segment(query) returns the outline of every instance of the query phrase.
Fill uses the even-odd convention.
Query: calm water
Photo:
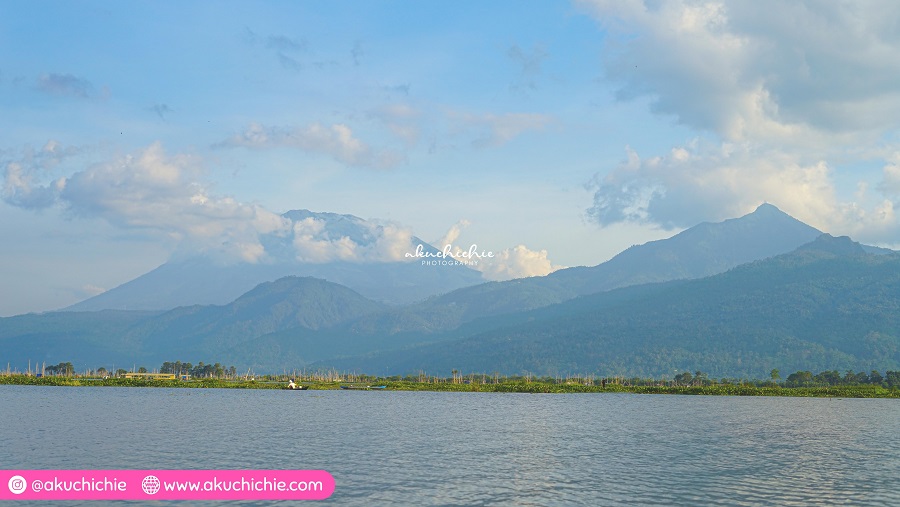
[[[563,395],[315,391],[297,393],[281,391],[0,386],[0,468],[97,469],[137,468],[206,469],[326,469],[334,475],[337,487],[329,505],[361,505],[900,505],[900,402],[893,400],[757,398],[603,394]],[[174,505],[182,502],[150,502],[145,505]]]

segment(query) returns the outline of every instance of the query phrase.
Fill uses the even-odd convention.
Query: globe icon
[[[142,481],[141,486],[145,494],[152,495],[156,494],[160,488],[160,481],[156,476],[150,475],[145,477]]]

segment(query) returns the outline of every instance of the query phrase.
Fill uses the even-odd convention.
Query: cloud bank
[[[524,245],[518,245],[512,248],[508,248],[495,254],[493,259],[483,259],[476,268],[480,271],[486,280],[499,281],[536,276],[544,276],[563,267],[554,265],[548,257],[548,252],[544,250],[535,251],[529,249]]]
[[[900,5],[895,2],[816,2],[735,0],[730,2],[675,0],[666,2],[583,0],[578,3],[610,30],[612,36],[605,57],[607,78],[621,84],[618,93],[622,99],[649,95],[654,111],[671,115],[687,125],[719,133],[730,140],[803,134],[805,128],[827,132],[846,132],[893,127],[900,112],[900,60],[892,57],[900,48],[900,41],[894,21],[900,14]]]
[[[244,147],[257,149],[292,148],[308,153],[328,156],[339,162],[351,166],[384,169],[393,168],[405,162],[403,155],[387,150],[376,150],[356,137],[350,127],[341,123],[328,126],[316,123],[303,127],[275,127],[252,123],[243,133],[237,134],[215,145],[215,147]]]
[[[677,0],[665,2],[584,0],[578,5],[601,23],[608,33],[604,59],[605,77],[618,85],[617,99],[649,98],[651,110],[701,132],[701,137],[660,156],[642,157],[630,149],[625,163],[595,177],[587,186],[596,192],[588,216],[602,225],[624,221],[653,223],[672,228],[739,215],[763,201],[772,202],[801,219],[828,230],[874,238],[890,231],[900,232],[892,210],[897,202],[895,166],[887,155],[881,184],[869,185],[861,169],[848,167],[847,160],[875,160],[898,150],[884,147],[900,127],[900,60],[891,56],[900,53],[900,37],[892,21],[900,17],[900,4],[892,2],[760,2],[739,0],[731,2]],[[859,192],[852,196],[836,194],[834,179],[859,172]]]
[[[288,230],[289,224],[285,219],[256,205],[241,203],[232,198],[213,195],[201,181],[201,165],[199,160],[187,155],[168,156],[158,142],[148,147],[131,154],[93,165],[45,184],[38,182],[42,173],[37,165],[26,165],[19,161],[6,163],[2,196],[7,203],[29,209],[41,209],[58,206],[74,216],[102,219],[120,228],[142,230],[202,252],[221,252],[228,258],[252,262],[260,261],[263,251],[257,235]]]
[[[468,266],[482,273],[484,279],[494,281],[500,281],[535,276],[544,276],[563,267],[553,264],[549,259],[547,250],[534,251],[521,244],[514,247],[505,249],[499,252],[489,252],[494,256],[490,257],[483,256],[476,259],[478,263]],[[464,229],[471,225],[470,221],[462,219],[450,227],[444,236],[433,243],[441,251],[449,245],[450,251],[456,259],[464,259],[461,254],[467,252],[470,248],[457,244],[457,240]],[[473,244],[473,250],[477,253],[485,252]]]
[[[168,155],[159,142],[133,153],[90,165],[69,175],[45,181],[48,171],[79,153],[77,148],[66,148],[51,140],[42,150],[26,150],[18,159],[5,161],[4,177],[0,195],[6,203],[22,208],[36,210],[60,208],[73,217],[99,218],[123,230],[135,230],[174,243],[182,255],[202,254],[224,263],[243,262],[390,262],[409,261],[405,254],[414,250],[412,230],[395,224],[371,222],[350,216],[311,212],[276,214],[256,204],[243,203],[229,196],[216,195],[204,180],[203,163],[199,158],[185,154]]]
[[[294,221],[291,238],[295,260],[308,263],[323,263],[339,261],[364,263],[377,262],[393,262],[410,261],[406,254],[413,251],[413,235],[410,229],[393,224],[379,224],[352,217],[341,216],[344,221],[350,221],[352,225],[329,223],[329,219],[311,216]]]

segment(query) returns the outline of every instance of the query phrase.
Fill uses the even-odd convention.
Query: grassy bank
[[[23,375],[0,376],[0,385],[28,385],[51,386],[96,386],[119,387],[156,387],[179,388],[226,388],[249,389],[279,389],[286,385],[282,382],[264,382],[237,380],[207,379],[194,379],[186,381],[178,380],[156,380],[113,378],[101,379],[95,378],[56,376],[49,376],[39,377]]]
[[[560,383],[537,381],[502,381],[495,383],[468,383],[403,381],[374,379],[362,385],[385,385],[388,390],[407,391],[462,392],[551,393],[621,393],[744,396],[830,397],[853,398],[900,398],[900,389],[869,385],[818,387],[762,387],[750,385],[721,384],[702,386],[631,386],[612,384],[604,386]],[[180,380],[151,380],[114,378],[100,379],[73,377],[38,377],[22,375],[0,376],[0,385],[88,386],[199,388],[270,389],[280,389],[285,386],[285,382],[210,379]],[[301,382],[312,390],[335,390],[346,384],[341,382]]]
[[[604,387],[594,385],[564,384],[541,382],[502,382],[494,384],[457,384],[447,383],[435,384],[401,381],[382,383],[389,389],[398,390],[445,391],[467,392],[471,391],[492,392],[543,393],[618,393],[741,396],[831,397],[860,398],[900,398],[900,389],[889,389],[879,386],[864,385],[856,386],[810,387],[761,387],[745,385],[673,386],[631,386],[608,384]]]

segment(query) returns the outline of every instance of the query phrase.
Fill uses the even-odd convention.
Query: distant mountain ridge
[[[139,277],[110,290],[64,309],[68,311],[95,311],[109,309],[157,311],[198,304],[226,304],[261,283],[287,276],[308,276],[328,280],[351,288],[371,299],[393,304],[406,304],[462,287],[483,283],[481,273],[463,266],[443,267],[439,269],[429,269],[414,262],[362,262],[343,260],[324,262],[299,262],[293,243],[298,238],[271,234],[260,238],[269,259],[255,264],[244,263],[223,265],[203,256],[170,261]],[[371,246],[384,231],[384,227],[351,215],[294,210],[282,215],[293,224],[307,225],[304,220],[314,220],[321,224],[323,239],[335,241],[347,238],[356,245]],[[410,238],[411,248],[421,243],[427,251],[438,251],[415,236]]]
[[[218,361],[260,371],[321,367],[383,374],[452,369],[514,373],[608,373],[658,376],[674,368],[697,368],[718,375],[757,375],[767,367],[817,369],[873,367],[898,367],[900,344],[900,253],[882,249],[870,249],[847,238],[825,235],[766,204],[747,216],[715,224],[701,224],[669,238],[634,247],[593,268],[571,268],[549,276],[480,284],[400,307],[389,307],[343,285],[317,278],[292,276],[258,284],[222,305],[188,305],[165,311],[56,312],[0,319],[0,359],[15,363],[72,361],[76,368],[137,364],[153,368],[164,361]],[[779,254],[774,253],[812,235],[813,239]],[[294,219],[305,220],[312,215],[299,214]],[[352,219],[340,226],[353,228]]]
[[[346,287],[323,280],[309,277],[285,277],[272,282],[264,282],[227,305],[219,306],[213,305],[182,307],[166,312],[130,329],[126,335],[127,339],[142,342],[147,353],[158,354],[180,350],[182,354],[201,354],[215,351],[221,355],[223,351],[238,344],[272,332],[297,328],[315,330],[329,327],[385,309],[384,305],[367,299]]]
[[[817,238],[822,232],[792,217],[770,204],[762,204],[751,214],[717,223],[701,223],[669,238],[630,247],[608,261],[592,267],[575,267],[557,271],[546,276],[487,283],[462,288],[411,306],[402,307],[386,314],[374,315],[356,324],[354,329],[360,332],[377,333],[419,332],[429,333],[451,329],[478,318],[529,310],[562,302],[576,297],[633,285],[681,279],[699,278],[723,272],[741,264],[789,252]]]
[[[894,369],[900,367],[900,254],[877,255],[866,253],[862,246],[845,237],[835,238],[826,234],[790,253],[738,266],[724,273],[705,278],[633,286],[581,297],[543,308],[508,315],[483,324],[479,319],[441,337],[440,341],[352,358],[326,360],[319,363],[333,368],[406,374],[455,370],[466,372],[534,373],[540,375],[579,373],[609,375],[665,377],[673,372],[701,370],[713,376],[764,378],[772,368],[790,371]]]
[[[64,353],[75,364],[90,365],[92,361],[124,360],[133,359],[149,366],[165,361],[210,356],[223,357],[229,349],[269,333],[290,329],[309,332],[330,327],[384,309],[385,305],[367,299],[346,287],[323,280],[309,277],[286,277],[275,281],[263,283],[226,305],[196,305],[177,308],[166,312],[107,311],[93,312],[54,312],[37,315],[26,315],[0,319],[0,347],[7,360],[53,361],[55,354]]]
[[[724,272],[735,266],[789,252],[817,238],[822,232],[786,214],[773,205],[764,202],[751,213],[744,216],[715,223],[703,222],[668,239],[653,241],[627,249],[606,262],[592,268],[574,268],[559,271],[550,275],[574,285],[578,294],[583,295],[630,285],[679,279],[699,278]]]

